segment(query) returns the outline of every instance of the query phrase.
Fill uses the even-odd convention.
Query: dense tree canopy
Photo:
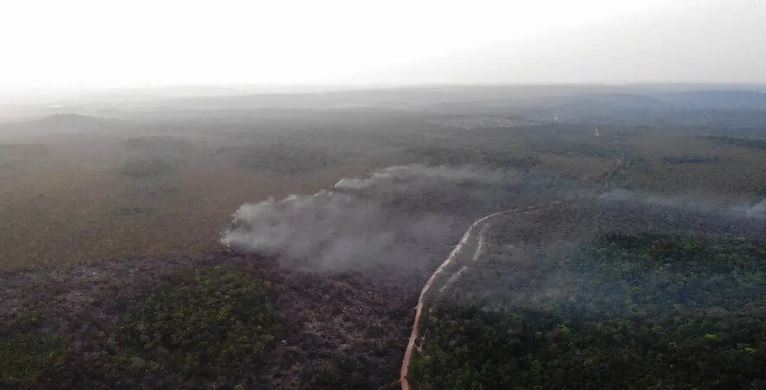
[[[556,388],[761,388],[766,382],[766,245],[745,240],[653,235],[630,236],[613,234],[594,240],[560,263],[560,270],[575,276],[569,279],[575,293],[566,297],[554,296],[536,305],[509,307],[501,311],[489,310],[478,302],[453,302],[437,305],[426,319],[426,335],[422,353],[413,363],[412,370],[415,381],[421,389],[463,388],[471,389]]]

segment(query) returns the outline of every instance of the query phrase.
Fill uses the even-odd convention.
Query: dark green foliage
[[[277,317],[271,301],[269,282],[254,279],[245,273],[219,269],[200,271],[177,284],[168,285],[155,292],[121,318],[109,340],[113,350],[113,363],[109,369],[120,378],[136,378],[138,384],[144,381],[152,382],[152,378],[170,383],[203,382],[234,374],[240,378],[248,378],[247,372],[255,372],[267,349],[273,342],[279,327]]]
[[[124,164],[121,170],[124,175],[134,178],[145,178],[159,176],[171,171],[175,166],[170,160],[159,158],[149,157],[129,161]]]
[[[36,310],[22,310],[16,314],[15,318],[0,329],[0,388],[28,388],[40,385],[45,374],[51,370],[61,367],[69,353],[69,343],[62,337],[48,335],[38,329],[41,319],[41,313]]]
[[[68,352],[68,345],[60,338],[34,333],[21,333],[5,339],[0,338],[0,388],[25,388],[39,386],[43,375],[47,370],[56,369],[63,364]]]
[[[433,165],[449,165],[456,166],[469,164],[473,164],[498,169],[528,169],[541,163],[538,159],[531,157],[521,158],[509,151],[505,150],[498,151],[485,148],[470,148],[460,147],[450,148],[434,146],[426,147],[410,147],[403,150],[406,154],[413,157],[418,161]]]
[[[535,145],[535,151],[542,153],[549,153],[559,155],[574,157],[583,157],[609,159],[626,159],[631,157],[634,153],[630,150],[625,150],[622,145],[615,147],[607,147],[591,143],[571,142],[573,143],[556,143],[548,141],[539,143]]]
[[[468,389],[561,388],[658,388],[757,388],[766,381],[766,245],[743,240],[647,235],[632,236],[608,235],[589,244],[560,266],[572,274],[573,294],[564,298],[547,298],[536,304],[520,305],[502,313],[486,311],[474,302],[438,306],[426,319],[426,337],[422,355],[413,362],[412,371],[416,383],[423,389],[463,388]]]
[[[29,332],[41,324],[42,316],[40,310],[30,309],[17,311],[15,318],[11,321],[4,327],[0,327],[0,333],[16,334]]]
[[[243,168],[281,174],[297,174],[315,171],[330,166],[338,162],[338,158],[320,148],[307,147],[295,144],[277,143],[272,145],[254,146],[239,148],[234,148],[233,152],[238,155],[237,160],[237,165]]]
[[[708,139],[714,142],[722,144],[727,145],[757,149],[766,149],[766,140],[762,139],[746,137],[715,136],[709,136]]]
[[[677,165],[688,164],[696,164],[715,163],[721,160],[716,156],[704,156],[690,155],[688,156],[667,156],[663,157],[663,161],[669,164]]]
[[[724,308],[729,311],[745,310],[745,307],[766,307],[766,245],[746,240],[701,238],[673,236],[645,235],[637,236],[608,235],[583,249],[580,254],[566,264],[579,275],[577,288],[579,292],[576,303],[568,303],[569,307],[586,313],[608,316],[629,313],[637,315],[660,314],[672,311],[682,314],[708,308]]]
[[[623,159],[618,159],[616,166],[597,178],[597,182],[607,187],[618,187],[628,189],[633,188],[631,177],[638,175],[650,175],[654,173],[649,160],[642,157],[629,156]]]
[[[363,362],[350,356],[329,359],[316,367],[313,367],[308,370],[303,388],[308,389],[367,389],[371,387],[370,379],[364,372]]]

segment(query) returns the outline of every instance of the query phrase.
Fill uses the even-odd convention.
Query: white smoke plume
[[[758,218],[766,218],[766,198],[760,202],[746,209],[745,214],[747,217]]]
[[[706,213],[734,218],[759,219],[766,219],[766,199],[754,204],[745,204],[747,203],[733,204],[725,200],[707,199],[702,199],[692,196],[674,195],[676,196],[636,192],[617,188],[602,194],[598,197],[600,200],[626,202],[641,203],[652,206],[681,209],[686,209]]]
[[[632,212],[656,214],[656,219],[670,225],[711,225],[710,216],[747,221],[760,226],[766,218],[766,201],[748,205],[734,205],[723,201],[703,200],[693,197],[654,195],[619,189],[600,194],[575,186],[571,186],[558,178],[538,172],[524,174],[514,171],[503,171],[472,167],[407,165],[391,167],[374,172],[367,177],[342,179],[330,189],[311,195],[292,195],[280,200],[271,199],[257,203],[242,205],[234,215],[233,223],[223,234],[221,242],[240,251],[274,255],[282,261],[325,270],[369,269],[382,265],[410,268],[428,267],[446,253],[472,221],[487,214],[523,204],[533,204],[552,199],[568,198],[586,204],[595,197],[611,205],[606,207],[619,215],[628,215]],[[715,223],[726,229],[735,229],[724,223]]]
[[[342,179],[333,188],[311,195],[292,195],[280,200],[270,199],[259,203],[242,205],[235,214],[233,224],[223,235],[222,243],[242,251],[278,255],[281,259],[323,269],[340,270],[386,264],[405,267],[423,265],[427,256],[448,247],[472,219],[500,208],[510,199],[510,194],[519,188],[520,175],[514,172],[503,172],[471,167],[456,168],[443,166],[406,165],[392,167],[377,171],[367,177]]]

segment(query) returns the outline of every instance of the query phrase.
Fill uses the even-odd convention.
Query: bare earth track
[[[485,248],[485,235],[490,225],[491,220],[501,215],[516,212],[530,212],[539,206],[530,206],[522,211],[516,208],[497,212],[483,217],[475,221],[468,229],[446,259],[429,278],[422,289],[416,306],[412,329],[404,355],[400,373],[401,390],[411,390],[408,376],[412,355],[418,340],[421,336],[420,331],[424,307],[435,283],[442,280],[448,273],[452,274],[446,281],[442,289],[446,288],[458,278],[467,267],[468,259],[472,262],[477,261]],[[465,257],[466,250],[473,255]],[[476,230],[479,234],[473,234]]]

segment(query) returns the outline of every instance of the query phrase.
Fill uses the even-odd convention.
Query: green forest
[[[194,271],[164,282],[140,301],[131,304],[115,323],[110,325],[102,335],[86,341],[85,351],[77,351],[71,337],[49,336],[36,312],[25,315],[13,324],[15,336],[0,339],[0,389],[37,388],[204,388],[205,384],[224,378],[241,378],[245,381],[258,371],[268,348],[272,346],[281,328],[272,300],[270,283],[234,269],[214,267]]]
[[[589,389],[626,388],[630,389],[763,388],[766,382],[766,305],[766,244],[741,239],[680,236],[607,234],[581,247],[558,263],[559,271],[568,274],[570,297],[553,297],[535,305],[519,305],[498,310],[489,310],[479,302],[452,301],[434,306],[424,323],[426,331],[422,351],[412,363],[411,373],[419,389],[523,389],[574,388]]]

